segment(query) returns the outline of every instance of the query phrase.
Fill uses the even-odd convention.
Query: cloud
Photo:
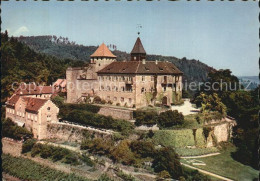
[[[13,33],[13,36],[17,36],[24,35],[29,32],[29,29],[25,26],[23,26],[19,28]]]

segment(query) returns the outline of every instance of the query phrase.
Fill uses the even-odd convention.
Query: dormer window
[[[145,67],[146,71],[149,71],[149,68]]]

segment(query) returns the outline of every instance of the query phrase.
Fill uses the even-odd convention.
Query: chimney
[[[158,64],[158,60],[155,60],[155,64]]]
[[[146,60],[144,59],[142,59],[142,64],[146,64]]]

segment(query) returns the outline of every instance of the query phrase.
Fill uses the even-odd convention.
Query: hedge
[[[193,135],[193,131],[190,129],[182,129],[178,130],[160,130],[156,131],[152,139],[155,143],[156,144],[164,146],[169,146],[177,148],[180,147],[191,146],[195,146],[194,136]]]
[[[198,128],[200,129],[196,129],[196,138],[195,136],[196,142],[196,146],[198,147],[202,147],[206,146],[206,141],[205,137],[203,133],[203,128]]]
[[[82,181],[89,181],[89,180],[83,177],[78,176],[74,174],[69,174],[41,165],[31,160],[20,157],[14,157],[9,155],[3,154],[2,155],[2,166],[3,172],[7,173],[11,175],[20,179],[27,180],[47,180],[45,181],[61,180],[65,181],[65,180],[69,181],[73,180]]]
[[[31,156],[33,157],[37,155],[45,159],[49,158],[53,161],[55,162],[57,161],[61,161],[61,162],[73,165],[79,165],[84,163],[85,164],[91,167],[95,164],[85,155],[84,154],[80,155],[80,154],[73,151],[69,150],[65,148],[53,146],[52,145],[36,143],[31,148]],[[26,151],[28,152],[28,148]]]
[[[111,116],[105,116],[93,113],[87,111],[77,110],[73,110],[75,111],[71,111],[66,118],[67,121],[77,123],[88,126],[91,126],[99,128],[110,129],[117,131],[122,132],[122,134],[127,134],[132,130],[134,129],[134,125],[131,122],[124,120],[113,119]]]
[[[82,110],[94,113],[98,113],[100,109],[100,106],[89,104],[64,104],[60,106],[59,115],[62,119],[68,116],[68,114],[74,110]]]

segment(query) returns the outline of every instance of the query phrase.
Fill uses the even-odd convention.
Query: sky
[[[14,1],[2,2],[2,19],[1,32],[8,30],[10,36],[21,36],[53,35],[67,37],[71,40],[79,44],[96,46],[102,43],[117,45],[117,49],[122,51],[131,52],[137,37],[137,24],[141,24],[140,37],[147,54],[154,54],[168,56],[173,56],[180,58],[196,59],[217,69],[229,69],[237,76],[249,76],[258,75],[259,69],[258,63],[259,55],[258,19],[259,11],[257,1],[244,2],[244,1],[225,2],[195,1],[168,1],[164,0],[148,2],[143,0],[131,2],[111,0],[107,1],[102,0],[96,1],[93,0],[68,2],[52,1],[47,2],[27,0],[18,2]]]

